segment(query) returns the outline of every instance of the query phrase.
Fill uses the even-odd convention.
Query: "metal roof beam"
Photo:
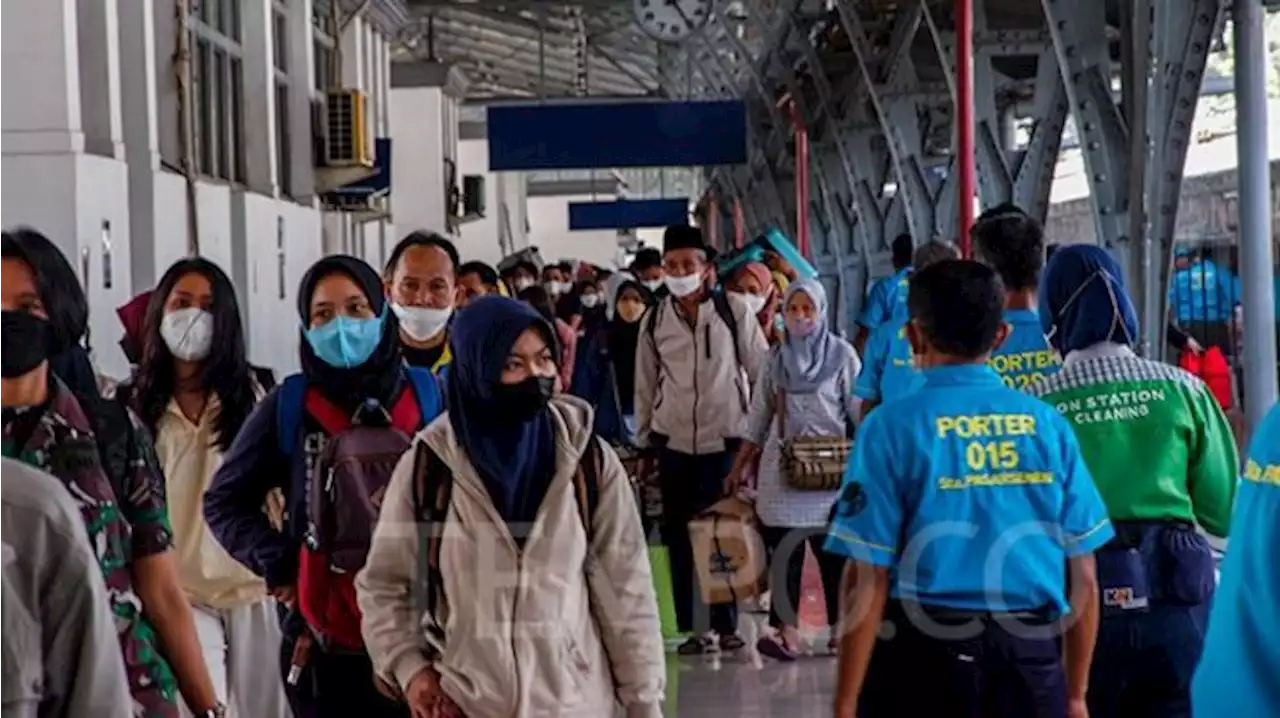
[[[547,76],[576,78],[577,62],[547,55],[544,62],[545,68],[539,68],[536,43],[533,48],[508,48],[504,54],[495,46],[482,40],[450,34],[444,37],[437,37],[436,50],[442,56],[451,55],[453,50],[461,50],[462,56],[453,55],[459,59],[469,59],[475,62],[485,62],[497,65],[510,65],[518,71],[526,73],[536,78],[544,69]],[[612,85],[632,86],[636,83],[633,78],[601,63],[591,65],[590,74],[593,81],[601,80]],[[531,61],[525,61],[521,56],[530,51],[534,54]]]

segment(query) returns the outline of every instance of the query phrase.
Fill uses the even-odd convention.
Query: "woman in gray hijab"
[[[747,435],[726,483],[727,492],[734,493],[744,486],[751,467],[757,464],[756,507],[765,543],[771,554],[771,632],[758,642],[759,652],[783,661],[795,660],[801,649],[797,618],[806,542],[817,558],[821,573],[829,627],[833,627],[828,647],[834,647],[842,559],[821,550],[830,511],[838,496],[838,487],[829,491],[797,490],[789,486],[780,467],[782,441],[799,437],[850,437],[858,413],[852,391],[861,363],[852,345],[828,329],[828,302],[824,288],[817,280],[806,279],[790,284],[781,302],[785,323],[784,339],[773,349],[768,370],[763,372],[754,390]]]

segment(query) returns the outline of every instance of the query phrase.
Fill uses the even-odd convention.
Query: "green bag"
[[[662,633],[664,639],[680,639],[683,635],[678,631],[673,592],[668,551],[667,547],[651,545],[648,550]]]

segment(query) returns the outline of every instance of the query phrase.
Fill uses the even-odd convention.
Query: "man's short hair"
[[[390,253],[383,271],[388,276],[392,274],[405,251],[412,247],[436,247],[447,254],[456,273],[460,263],[460,256],[454,244],[448,239],[438,233],[419,230],[408,234],[397,243]]]
[[[469,261],[459,266],[457,273],[459,277],[470,274],[474,274],[478,276],[481,283],[486,285],[497,286],[499,282],[499,277],[495,269],[486,263],[479,261]]]
[[[1007,289],[1016,290],[1034,289],[1038,285],[1040,273],[1044,265],[1045,250],[1043,230],[1039,222],[1015,205],[1006,202],[981,214],[971,229],[976,258],[996,270]]]
[[[932,240],[916,248],[910,264],[918,271],[941,261],[959,259],[960,253],[954,244],[939,240]]]
[[[941,353],[967,359],[975,359],[992,350],[1000,326],[1003,321],[1004,290],[999,277],[993,268],[972,260],[945,260],[913,273],[909,283],[908,306],[909,314],[932,347]]]
[[[636,252],[635,256],[629,268],[634,271],[643,271],[652,268],[662,266],[662,255],[656,248],[650,247],[646,247]]]
[[[897,236],[893,241],[891,245],[891,255],[892,263],[895,269],[900,270],[911,265],[913,257],[914,245],[912,237],[908,234],[903,233]]]

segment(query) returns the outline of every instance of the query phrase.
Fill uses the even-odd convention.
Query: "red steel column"
[[[794,129],[796,178],[795,182],[797,247],[802,256],[809,258],[809,238],[808,234],[809,216],[809,151],[807,130],[793,100],[790,105],[791,117]]]
[[[959,221],[957,229],[962,255],[968,258],[971,254],[969,231],[974,221],[974,192],[976,183],[973,69],[973,0],[955,0],[956,66],[956,158],[955,169],[959,173],[957,199],[959,206]]]

